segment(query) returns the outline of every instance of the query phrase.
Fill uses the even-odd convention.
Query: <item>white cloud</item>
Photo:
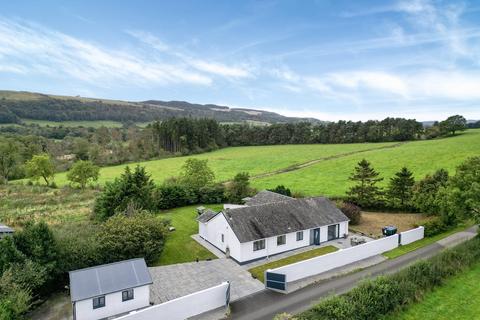
[[[371,71],[356,71],[352,72],[341,72],[329,74],[327,77],[329,82],[337,86],[344,87],[350,89],[355,89],[366,90],[364,89],[376,90],[399,95],[405,96],[409,93],[407,87],[404,81],[399,77],[385,72]]]
[[[157,37],[148,32],[140,31],[127,31],[128,34],[147,45],[160,52],[176,57],[189,66],[203,72],[228,78],[243,78],[252,76],[247,67],[243,66],[230,66],[218,62],[195,58],[188,54],[183,53],[179,48],[173,48],[166,44]]]
[[[58,77],[68,76],[95,84],[99,86],[107,86],[112,83],[134,84],[144,86],[173,83],[187,83],[199,85],[208,85],[213,81],[210,77],[188,68],[181,63],[166,63],[149,59],[137,53],[104,48],[98,45],[37,25],[25,22],[15,22],[8,20],[0,19],[0,65],[8,65],[13,61],[22,66],[23,70],[35,73],[42,73],[50,76],[54,75]]]

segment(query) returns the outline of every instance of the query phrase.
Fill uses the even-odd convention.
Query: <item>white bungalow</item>
[[[153,283],[144,259],[133,259],[69,272],[70,284],[70,291],[73,308],[73,320],[90,320],[105,319],[118,316],[150,306],[150,292],[149,287]]]
[[[263,191],[251,198],[245,199],[245,205],[232,207],[228,206],[222,211],[218,213],[210,210],[203,210],[198,218],[200,236],[240,264],[303,247],[312,245],[316,245],[348,235],[348,225],[349,219],[329,200],[323,197],[296,199],[267,191]]]

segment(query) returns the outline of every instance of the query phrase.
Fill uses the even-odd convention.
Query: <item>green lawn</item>
[[[384,256],[390,259],[392,259],[418,249],[424,247],[458,232],[462,231],[469,227],[473,225],[473,223],[465,223],[467,224],[462,224],[455,228],[446,232],[436,235],[432,237],[427,237],[404,246],[400,246],[397,248],[387,252],[383,253]]]
[[[414,320],[418,319],[427,320],[436,320],[447,319],[449,320],[480,319],[480,263],[473,268],[454,277],[448,280],[440,287],[427,294],[421,302],[414,304],[402,312],[396,313],[387,317],[386,320]]]
[[[264,272],[269,269],[272,269],[280,267],[319,256],[329,253],[334,252],[339,249],[331,245],[311,250],[304,252],[285,258],[258,266],[248,270],[252,275],[262,282],[264,282]]]
[[[178,263],[191,262],[196,260],[196,258],[203,260],[210,258],[215,259],[216,256],[192,239],[191,235],[198,233],[198,224],[196,221],[197,213],[195,209],[198,205],[194,205],[164,211],[157,216],[170,219],[172,226],[176,228],[176,230],[170,233],[168,237],[161,255],[158,262],[154,265],[165,265]],[[214,210],[221,210],[222,205],[209,205],[208,207]]]
[[[426,173],[431,173],[443,167],[453,174],[456,167],[468,157],[480,155],[480,129],[469,130],[464,133],[454,137],[442,139],[410,142],[399,147],[367,152],[322,162],[303,169],[255,180],[252,185],[260,189],[272,188],[282,183],[294,190],[302,191],[307,195],[316,195],[321,194],[331,196],[344,194],[351,184],[348,179],[358,161],[364,158],[370,161],[375,169],[385,178],[382,184],[387,185],[391,176],[403,166],[407,166],[414,174],[416,178],[422,178]]]
[[[137,163],[146,167],[146,168],[156,182],[160,182],[169,177],[178,175],[182,166],[186,159],[190,158],[205,159],[209,159],[209,165],[215,173],[218,181],[223,181],[231,179],[235,174],[241,171],[245,171],[253,175],[264,173],[286,168],[312,160],[341,154],[345,153],[391,145],[391,143],[383,143],[381,144],[364,144],[308,145],[285,145],[253,147],[237,147],[227,148],[207,153],[196,155],[141,162]],[[120,165],[116,166],[101,168],[99,182],[101,185],[107,181],[111,181],[122,173],[126,165]],[[55,179],[57,185],[63,185],[67,184],[66,173],[58,173]],[[137,164],[133,163],[129,166],[134,166]]]

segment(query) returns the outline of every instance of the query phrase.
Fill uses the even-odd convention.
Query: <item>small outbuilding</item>
[[[0,223],[0,239],[5,236],[8,236],[13,235],[14,231],[13,229],[5,225]]]
[[[104,319],[121,315],[150,306],[150,287],[152,280],[147,266],[145,261],[142,257],[141,259],[133,259],[69,272],[70,284],[70,292],[73,309],[73,320],[91,320]]]

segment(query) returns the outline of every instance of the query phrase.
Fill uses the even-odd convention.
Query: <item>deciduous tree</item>
[[[36,180],[43,178],[46,184],[49,185],[54,176],[55,172],[55,166],[53,161],[49,155],[45,153],[41,154],[35,155],[26,163],[26,167],[27,175]]]
[[[73,183],[77,183],[83,190],[89,181],[97,181],[99,176],[99,167],[95,165],[90,161],[78,160],[80,161],[75,162],[68,172],[67,175],[67,179]]]

